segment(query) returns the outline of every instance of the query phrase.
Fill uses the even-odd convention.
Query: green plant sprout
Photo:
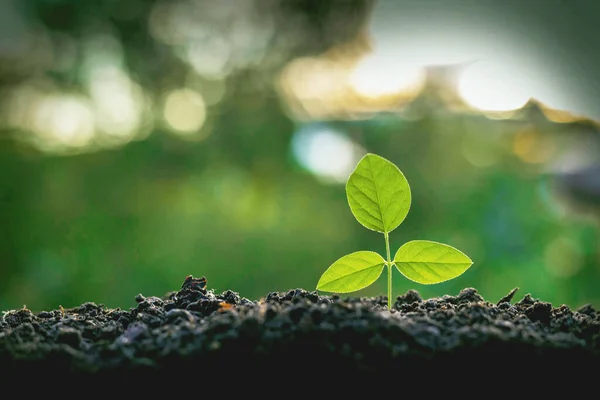
[[[353,292],[367,287],[377,280],[386,266],[388,274],[388,285],[387,289],[388,309],[392,309],[392,269],[393,265],[408,279],[421,284],[435,284],[455,278],[465,272],[473,263],[471,259],[459,250],[449,245],[427,240],[415,240],[407,242],[399,248],[392,260],[390,256],[389,233],[402,223],[408,213],[411,203],[411,189],[404,175],[396,165],[376,154],[368,153],[359,162],[346,183],[346,194],[351,211],[357,221],[370,230],[383,233],[385,240],[387,260],[374,251],[359,251],[343,256],[333,263],[323,274],[318,281],[317,290],[338,293]]]

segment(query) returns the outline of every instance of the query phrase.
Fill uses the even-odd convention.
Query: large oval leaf
[[[394,262],[398,270],[407,278],[418,283],[425,284],[433,284],[441,282],[457,277],[466,271],[472,264],[472,260],[459,250],[451,246],[437,242],[422,240],[414,240],[406,243],[399,248],[394,258]]]
[[[369,251],[359,251],[344,256],[333,263],[322,275],[317,285],[317,290],[321,290],[329,292],[346,293],[359,290],[369,286],[381,275],[385,262],[382,256],[375,252]]]
[[[347,181],[346,190],[349,206],[356,219],[365,227],[378,232],[389,233],[403,221],[408,213],[411,202],[411,191],[407,180],[397,166],[380,156],[369,153],[361,159]]]

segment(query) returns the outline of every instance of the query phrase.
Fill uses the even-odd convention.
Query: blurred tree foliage
[[[85,55],[97,35],[113,40],[101,42],[99,54],[113,46],[123,49],[120,67],[142,91],[146,104],[153,104],[128,139],[108,134],[64,153],[46,151],[28,129],[15,127],[6,109],[0,122],[0,310],[26,305],[35,310],[72,306],[87,301],[128,308],[136,294],[159,295],[178,288],[187,274],[207,277],[209,289],[231,289],[251,299],[296,287],[314,289],[319,276],[337,257],[360,248],[382,250],[380,235],[360,228],[348,210],[343,184],[325,184],[301,166],[291,150],[295,131],[314,122],[295,119],[283,103],[273,79],[290,60],[319,54],[352,41],[358,50],[368,47],[363,31],[374,3],[367,1],[264,0],[232,2],[136,0],[125,1],[29,0],[14,3],[14,11],[24,25],[11,31],[22,47],[0,54],[0,93],[6,95],[18,85],[33,85],[46,92],[86,93],[90,68],[107,61]],[[573,129],[555,124],[544,125],[527,114],[516,120],[492,120],[485,117],[441,112],[425,92],[413,104],[419,119],[383,113],[369,119],[324,121],[329,127],[339,130],[367,150],[393,160],[407,176],[413,191],[413,204],[407,220],[394,232],[393,249],[410,239],[431,239],[454,245],[469,254],[476,264],[462,277],[433,287],[418,286],[395,273],[394,294],[415,288],[427,297],[457,292],[465,286],[477,287],[486,298],[498,299],[516,286],[545,300],[577,306],[589,301],[600,306],[597,225],[588,219],[572,219],[557,211],[548,198],[548,182],[539,165],[522,162],[513,152],[514,134],[532,129],[562,137]],[[199,137],[171,135],[161,112],[165,94],[174,88],[194,87],[207,93],[216,85],[224,88],[221,98],[206,106],[206,118]],[[229,49],[222,64],[228,72],[216,78],[189,71],[207,68],[208,62],[194,65],[189,41],[199,40],[206,31],[216,33],[211,38]],[[465,156],[465,151],[494,161],[476,168]],[[383,280],[361,292],[365,295],[385,294]],[[24,111],[33,105],[18,103]]]

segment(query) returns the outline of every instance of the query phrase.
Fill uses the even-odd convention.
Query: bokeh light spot
[[[57,96],[48,96],[40,105],[35,114],[35,125],[37,133],[44,139],[59,145],[78,147],[87,145],[94,136],[94,118],[92,110],[84,99],[79,98],[72,96],[59,95]]]
[[[202,42],[194,42],[190,43],[187,49],[187,60],[192,67],[197,73],[210,79],[223,79],[230,73],[230,67],[229,63],[231,55],[231,50],[229,42],[221,38],[214,37],[209,40]]]
[[[178,89],[171,92],[167,95],[164,106],[164,117],[168,124],[177,132],[183,134],[190,134],[198,131],[203,125],[206,119],[206,107],[205,102],[201,94],[193,90],[187,89]]]
[[[544,138],[538,130],[531,128],[526,129],[522,129],[515,134],[513,144],[513,151],[520,159],[528,163],[537,164],[547,162],[556,154],[556,146],[551,138]]]
[[[144,101],[143,91],[140,86],[131,81],[128,75],[118,67],[109,66],[90,69],[89,92],[95,108],[97,128],[108,135],[125,139],[130,139],[136,132],[140,126]]]
[[[295,133],[292,143],[292,150],[295,157],[302,166],[316,175],[325,182],[330,183],[342,183],[346,181],[360,158],[366,153],[364,149],[353,142],[344,134],[324,124],[311,124],[302,128]]]
[[[461,142],[461,151],[466,160],[470,162],[474,166],[483,168],[486,167],[490,167],[494,165],[499,161],[500,155],[500,150],[492,144],[472,137],[469,138]]]

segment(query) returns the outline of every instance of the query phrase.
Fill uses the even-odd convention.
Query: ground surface
[[[600,312],[588,305],[574,311],[565,306],[556,307],[525,294],[515,301],[517,288],[497,302],[485,301],[474,288],[466,288],[456,295],[424,300],[416,290],[397,297],[392,311],[388,310],[386,297],[369,298],[330,296],[298,289],[282,293],[274,292],[257,301],[247,300],[231,290],[218,294],[207,288],[205,279],[189,276],[180,290],[158,297],[136,296],[137,306],[128,310],[112,309],[88,302],[75,308],[32,313],[27,308],[5,312],[0,322],[0,381],[4,384],[23,377],[58,390],[76,382],[87,384],[97,392],[99,382],[120,382],[153,391],[167,387],[180,392],[185,379],[193,378],[194,385],[225,378],[234,386],[246,377],[261,385],[261,379],[282,379],[292,376],[296,391],[309,383],[335,382],[341,376],[344,380],[340,387],[356,387],[357,382],[387,379],[409,382],[416,377],[430,376],[433,383],[445,378],[493,375],[518,380],[531,380],[532,371],[555,385],[570,374],[597,388],[599,382],[586,379],[600,376],[596,369],[600,358]],[[195,386],[188,390],[203,391],[202,387]],[[585,375],[585,371],[594,371],[592,376]]]

